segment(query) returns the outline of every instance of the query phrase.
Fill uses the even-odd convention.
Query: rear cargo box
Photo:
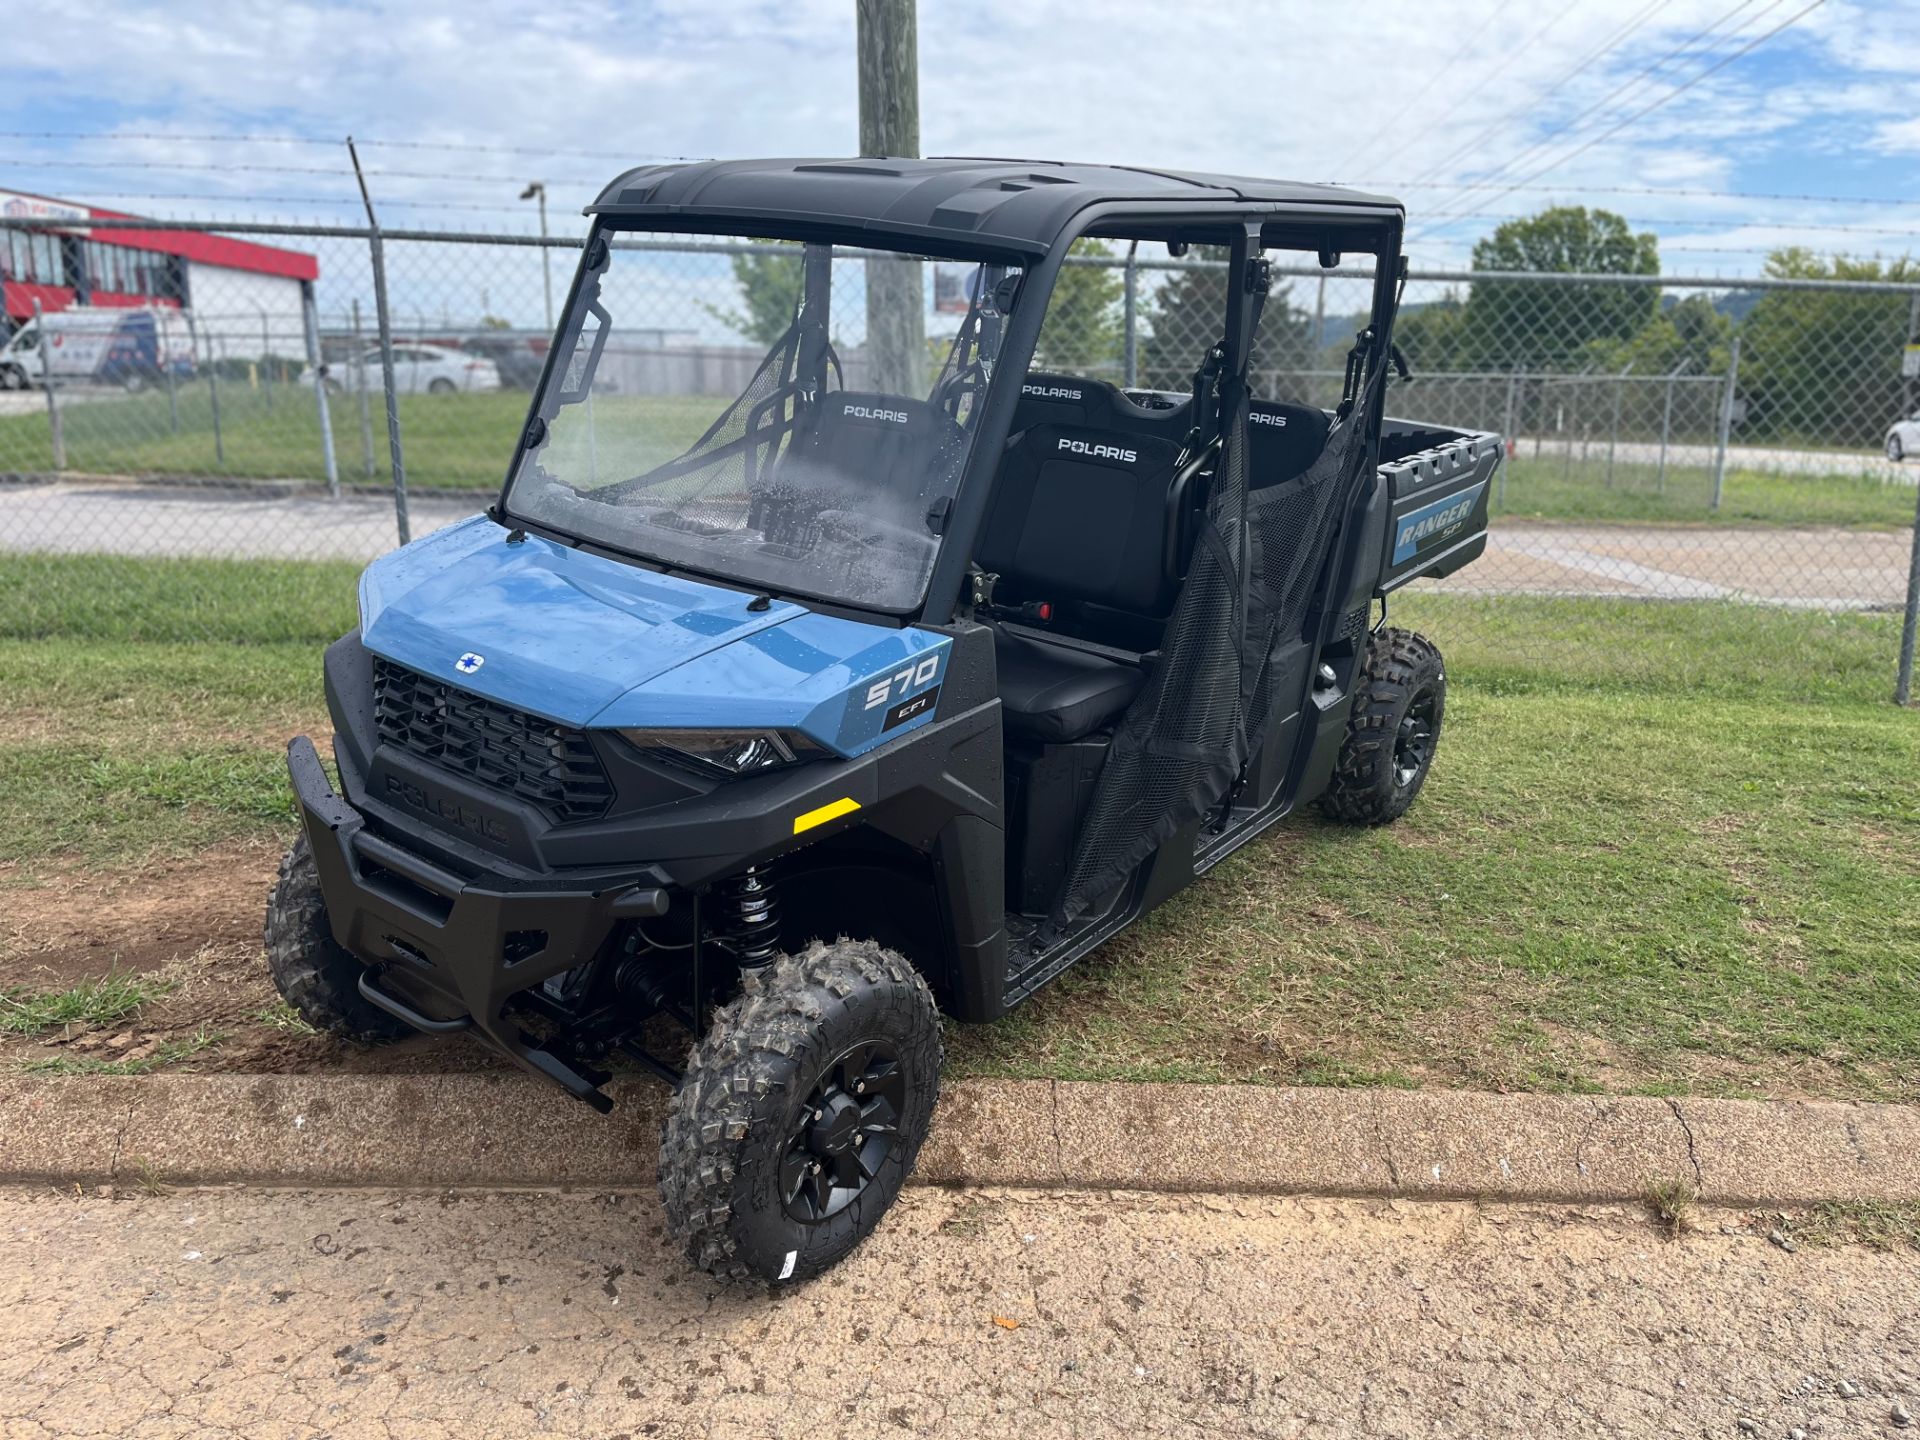
[[[1415,578],[1447,576],[1481,555],[1485,549],[1492,481],[1505,452],[1500,436],[1387,418],[1382,428],[1380,473],[1387,486],[1390,519],[1378,593],[1384,594]]]

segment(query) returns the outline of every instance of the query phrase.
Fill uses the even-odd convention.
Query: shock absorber
[[[715,884],[712,894],[715,912],[712,929],[713,938],[732,952],[743,969],[760,969],[772,963],[779,952],[780,918],[775,890],[768,866],[750,866],[738,874]]]

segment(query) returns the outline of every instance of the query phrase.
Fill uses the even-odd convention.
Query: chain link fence
[[[0,219],[7,334],[0,371],[0,547],[17,555],[358,562],[486,505],[497,490],[578,254],[578,240],[352,228],[87,221],[84,228]],[[1508,436],[1487,557],[1413,600],[1448,605],[1455,635],[1537,600],[1600,606],[1614,627],[1676,602],[1722,602],[1761,611],[1906,612],[1909,656],[1920,559],[1912,538],[1920,475],[1920,396],[1901,363],[1920,326],[1920,288],[1889,283],[1413,271],[1396,335],[1415,379],[1394,385],[1390,413]],[[1034,365],[1133,387],[1182,390],[1221,326],[1226,280],[1219,260],[1080,242],[1064,271]],[[614,361],[651,393],[735,396],[792,310],[779,278],[780,247],[646,241],[657,328],[621,332]],[[1369,300],[1370,274],[1351,262],[1326,268],[1279,263],[1255,352],[1258,391],[1269,399],[1332,407]],[[930,266],[929,364],[965,310],[965,271]],[[89,582],[88,604],[112,612],[114,588]],[[216,613],[202,613],[208,636],[227,634]],[[1903,662],[1889,639],[1888,676]]]

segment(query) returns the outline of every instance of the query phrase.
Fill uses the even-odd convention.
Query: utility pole
[[[918,89],[916,0],[855,0],[858,77],[859,153],[864,157],[918,158],[920,145]],[[867,346],[871,388],[923,399],[929,387],[929,359],[925,336],[925,306],[922,262],[887,259],[867,260]]]
[[[540,233],[543,243],[542,250],[545,290],[545,317],[547,331],[551,334],[554,322],[553,315],[551,260],[551,248],[545,243],[549,238],[547,211],[547,188],[544,182],[534,181],[528,184],[519,198],[523,200],[537,198],[538,202]]]

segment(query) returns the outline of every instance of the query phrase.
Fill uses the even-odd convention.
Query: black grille
[[[495,703],[377,657],[374,661],[375,719],[380,739],[439,767],[538,805],[558,822],[596,819],[607,813],[613,789],[601,763],[583,732]]]

